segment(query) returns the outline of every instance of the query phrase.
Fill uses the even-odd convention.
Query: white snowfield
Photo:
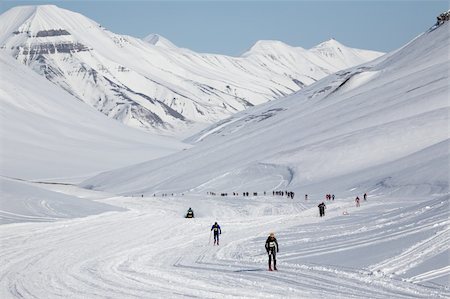
[[[280,196],[238,197],[186,196],[177,195],[165,197],[114,197],[100,201],[127,208],[127,212],[112,212],[90,217],[47,223],[8,224],[0,226],[0,298],[9,298],[209,298],[448,298],[450,294],[448,287],[449,269],[445,262],[449,254],[448,243],[449,239],[448,198],[438,198],[429,200],[406,198],[383,198],[371,196],[356,209],[351,198],[338,198],[328,203],[325,218],[318,218],[317,197],[306,201],[302,198],[289,199]],[[267,255],[263,246],[270,231],[275,231],[280,250],[277,256],[278,272],[267,272]],[[210,231],[211,226],[216,220],[221,227],[220,246],[213,246]],[[89,197],[85,191],[70,187],[53,185],[57,191],[76,195],[80,192]],[[188,207],[193,207],[196,219],[182,218]],[[93,191],[90,197],[99,198]]]
[[[309,50],[290,46],[278,41],[259,41],[250,50],[239,57],[198,53],[178,47],[160,36],[152,34],[143,40],[110,32],[95,22],[79,14],[51,5],[14,7],[0,16],[0,49],[81,100],[108,116],[131,126],[166,134],[181,134],[193,126],[210,124],[257,104],[264,103],[292,93],[336,71],[371,60],[383,54],[378,52],[348,48],[334,40],[327,41]]]
[[[354,298],[450,298],[450,261],[449,120],[450,28],[448,22],[424,33],[400,49],[368,63],[329,76],[288,97],[241,112],[187,139],[193,145],[189,148],[177,141],[133,130],[99,114],[9,57],[0,56],[2,71],[6,66],[9,76],[1,74],[2,128],[0,224],[0,298]],[[275,232],[280,248],[277,258],[278,271],[269,272],[264,244],[269,232]],[[129,166],[99,174],[77,185],[50,182],[125,165]],[[216,220],[221,226],[220,246],[212,246],[211,226]],[[295,191],[294,199],[273,195],[272,190]],[[162,47],[174,46],[154,36],[148,41]],[[317,205],[323,201],[328,205],[323,218],[319,217]],[[195,219],[183,218],[189,206],[194,209]],[[147,152],[153,161],[137,164]],[[325,201],[326,193],[336,194],[335,200]],[[361,207],[355,207],[355,196],[361,197]],[[18,180],[14,176],[35,181]],[[241,196],[246,190],[251,196]]]

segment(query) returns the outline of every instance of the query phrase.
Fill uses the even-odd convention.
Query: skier
[[[305,200],[309,199],[308,198],[308,194],[305,194]]]
[[[191,208],[190,206],[188,210],[185,218],[194,218],[194,213],[192,209]]]
[[[265,247],[267,252],[269,256],[269,259],[268,263],[269,267],[269,271],[272,271],[271,262],[273,256],[273,266],[274,264],[273,270],[277,271],[276,262],[276,253],[279,252],[278,244],[276,239],[274,235],[274,233],[270,233],[270,234],[267,240],[266,239]]]
[[[326,206],[323,201],[322,203],[321,203],[318,205],[320,216],[321,217],[325,216],[325,212]]]
[[[360,200],[358,196],[357,196],[355,200],[356,204],[356,207],[360,207]]]
[[[367,199],[367,194],[365,192],[363,196],[364,200],[365,202]]]
[[[217,222],[216,222],[212,225],[211,230],[212,231],[214,231],[214,245],[219,245],[219,236],[221,233],[221,229]]]

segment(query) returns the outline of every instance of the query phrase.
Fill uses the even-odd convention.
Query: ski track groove
[[[431,253],[439,253],[447,250],[450,243],[449,227],[448,226],[431,237],[413,246],[404,252],[393,258],[383,261],[383,263],[378,264],[371,267],[372,271],[381,271],[390,273],[393,272],[403,272],[410,268],[411,260],[418,260],[414,257],[420,257],[424,256],[431,255]]]
[[[304,257],[318,255],[325,253],[341,251],[354,247],[361,246],[365,246],[368,244],[375,244],[381,241],[393,240],[411,234],[416,234],[420,232],[429,230],[434,227],[438,223],[442,222],[442,216],[444,216],[446,212],[444,209],[443,212],[438,214],[439,217],[435,216],[426,220],[427,222],[420,225],[409,226],[411,228],[403,229],[405,223],[409,223],[411,216],[410,214],[406,218],[404,214],[399,221],[394,221],[391,219],[387,219],[388,224],[384,225],[390,227],[387,231],[384,226],[379,224],[373,229],[368,228],[368,231],[359,232],[357,231],[349,234],[346,232],[346,239],[341,241],[343,234],[327,235],[327,239],[338,239],[334,240],[332,249],[329,248],[329,244],[319,245],[315,246],[314,249],[308,250],[301,250],[286,257],[288,259],[295,259],[299,257]],[[338,231],[335,226],[329,230],[332,231]],[[351,242],[349,242],[349,237],[351,238]]]
[[[450,266],[446,266],[438,269],[429,271],[412,277],[407,280],[410,281],[414,283],[419,283],[428,280],[429,278],[433,278],[440,277],[444,275],[449,275],[450,271]]]

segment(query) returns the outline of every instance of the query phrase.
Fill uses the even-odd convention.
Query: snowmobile
[[[194,218],[194,213],[192,209],[190,208],[189,208],[185,217],[186,218]]]

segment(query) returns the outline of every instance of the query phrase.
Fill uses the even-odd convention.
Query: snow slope
[[[426,32],[398,50],[367,64],[333,74],[287,98],[248,110],[221,122],[189,139],[195,146],[187,151],[153,161],[105,173],[86,181],[83,185],[120,194],[130,194],[135,191],[147,194],[156,192],[259,191],[287,188],[304,193],[324,194],[324,185],[344,195],[370,191],[382,194],[402,193],[414,196],[425,196],[449,193],[449,171],[440,165],[449,165],[449,83],[449,25],[446,23],[435,30]]]
[[[196,124],[210,124],[254,105],[263,103],[292,93],[338,70],[374,59],[382,53],[347,48],[335,41],[330,41],[310,50],[289,46],[277,41],[260,41],[241,57],[197,53],[177,47],[163,37],[153,34],[142,40],[112,33],[86,17],[51,5],[15,7],[0,16],[0,46],[2,51],[7,53],[75,96],[108,116],[131,126],[169,134],[176,134]]]
[[[189,147],[171,138],[149,134],[123,125],[106,117],[13,59],[4,55],[0,55],[0,143],[1,147],[0,160],[0,175],[25,179],[67,178],[91,175],[106,170],[152,159]]]

